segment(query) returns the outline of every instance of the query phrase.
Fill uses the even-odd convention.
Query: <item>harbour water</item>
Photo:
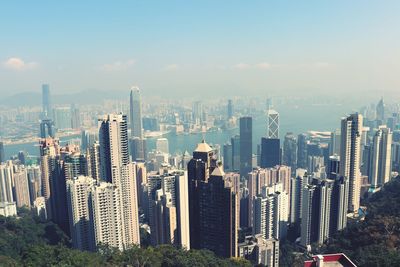
[[[292,132],[296,134],[306,132],[310,130],[323,131],[331,131],[340,127],[340,118],[351,111],[343,108],[343,106],[334,104],[326,105],[310,105],[304,104],[300,106],[289,105],[279,107],[280,119],[280,135],[282,140],[286,132]],[[163,136],[169,140],[169,149],[172,154],[178,153],[182,153],[187,150],[190,154],[196,146],[204,137],[207,142],[211,144],[220,144],[221,146],[228,141],[234,135],[239,133],[239,128],[229,130],[183,135],[177,135],[171,132]],[[5,145],[5,151],[6,159],[16,154],[20,151],[25,151],[32,155],[39,155],[39,149],[36,143],[28,143],[26,144]],[[263,116],[253,118],[253,153],[255,153],[257,145],[260,141],[261,137],[265,135],[266,129],[266,118]],[[155,148],[156,138],[149,138],[147,141],[148,150]],[[65,144],[68,140],[81,137],[78,136],[61,138],[60,142]]]

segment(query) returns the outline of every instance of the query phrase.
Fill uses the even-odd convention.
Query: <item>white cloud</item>
[[[265,62],[260,62],[262,63],[255,64],[255,67],[259,69],[269,69],[273,66],[269,63]]]
[[[170,64],[166,66],[165,66],[164,70],[171,71],[173,71],[179,69],[179,65],[177,64]]]
[[[251,64],[243,63],[239,63],[232,66],[232,68],[240,70],[255,69],[269,69],[273,66],[269,63],[265,62],[260,62],[262,63]]]
[[[234,67],[232,68],[242,70],[248,69],[252,66],[251,65],[244,63],[239,63],[232,66]]]
[[[35,62],[26,62],[20,58],[14,57],[12,57],[3,62],[3,66],[8,69],[13,70],[19,71],[33,69],[37,67],[39,65]]]
[[[118,61],[111,63],[107,63],[99,67],[100,70],[111,72],[116,71],[121,71],[126,70],[131,67],[135,64],[135,60],[131,59],[130,59],[126,61]]]

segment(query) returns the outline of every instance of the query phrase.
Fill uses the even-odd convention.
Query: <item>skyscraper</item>
[[[356,113],[342,119],[341,124],[341,137],[340,160],[340,166],[339,170],[341,176],[347,177],[349,180],[349,196],[348,200],[349,202],[348,207],[350,212],[357,212],[359,208],[361,184],[360,179],[360,169],[361,135],[363,124],[363,119],[362,115]]]
[[[233,156],[232,158],[233,153],[232,148],[232,144],[228,142],[223,145],[223,163],[225,170],[229,171],[233,171],[232,165],[233,163]]]
[[[5,157],[4,144],[4,143],[0,141],[0,164],[6,161]]]
[[[149,174],[148,179],[149,206],[151,234],[152,245],[171,244],[181,248],[190,249],[189,227],[188,190],[188,180],[186,172],[180,171],[171,171],[165,168],[164,173]]]
[[[23,165],[16,165],[15,167],[14,165],[13,180],[13,189],[17,206],[18,207],[24,207],[29,208],[30,206],[30,202],[29,187],[28,182],[27,171]]]
[[[275,138],[274,139],[263,137],[262,136],[261,143],[261,160],[260,164],[262,168],[270,168],[280,164],[280,140]]]
[[[240,174],[243,178],[244,177],[252,170],[252,118],[250,117],[241,117],[240,120]]]
[[[14,202],[13,191],[13,180],[12,182],[13,169],[12,162],[10,161],[4,164],[0,164],[0,202],[6,202],[10,203]]]
[[[234,113],[233,108],[233,102],[230,98],[228,101],[227,110],[227,117],[228,119],[232,118]]]
[[[56,131],[54,126],[54,122],[50,119],[42,119],[40,123],[40,136],[41,138],[45,138],[49,137],[53,138],[55,137],[55,133]]]
[[[232,171],[239,171],[240,169],[240,136],[238,135],[236,135],[231,138],[232,152]]]
[[[290,166],[294,173],[297,168],[297,140],[296,136],[292,133],[287,133],[285,136],[283,147],[283,158],[282,163],[285,165]]]
[[[123,227],[124,221],[120,201],[121,200],[120,191],[117,186],[106,182],[102,182],[97,186],[93,187],[92,195],[91,196],[92,202],[91,202],[93,213],[94,235],[96,245],[100,243],[109,245],[111,247],[115,247],[121,250],[127,247],[124,241]]]
[[[130,97],[130,116],[131,136],[133,137],[137,137],[141,139],[143,139],[142,127],[142,113],[141,98],[140,89],[135,86],[131,88]]]
[[[381,186],[389,181],[391,173],[391,157],[392,137],[392,133],[390,129],[385,126],[381,126],[375,135],[373,139],[372,154],[370,158],[371,159],[369,179],[371,184],[371,188],[375,189]]]
[[[378,122],[378,126],[379,125],[385,124],[385,106],[383,98],[383,96],[378,103],[376,107],[376,118]]]
[[[279,113],[276,111],[272,109],[268,109],[270,110],[267,110],[267,133],[266,137],[272,139],[279,139]]]
[[[91,192],[97,181],[87,176],[79,176],[71,179],[67,180],[66,184],[67,188],[67,194],[68,210],[70,222],[69,223],[72,242],[74,248],[81,250],[95,251],[96,247],[94,235],[94,226],[92,214]]]
[[[216,164],[213,150],[207,143],[201,142],[193,153],[193,158],[188,165],[189,191],[189,209],[190,231],[190,246],[194,249],[208,249],[222,257],[236,257],[238,249],[237,247],[238,231],[238,215],[237,206],[238,196],[235,192],[230,182],[226,183],[222,166]]]
[[[52,109],[50,92],[50,88],[48,84],[43,84],[42,87],[42,113],[43,113],[42,117],[43,119],[48,118],[52,118]]]
[[[101,174],[102,180],[113,184],[118,192],[120,209],[122,214],[123,239],[124,249],[136,244],[140,244],[139,230],[138,209],[136,186],[136,174],[134,164],[129,161],[128,142],[127,119],[125,115],[119,114],[110,114],[99,120],[100,159]]]
[[[320,180],[314,179],[312,183],[303,188],[302,205],[301,234],[300,244],[304,247],[316,242],[319,244],[323,244],[326,239],[329,238],[331,217],[331,205],[333,186],[333,180]]]
[[[130,152],[134,161],[144,161],[146,158],[146,142],[143,135],[142,109],[141,94],[139,88],[135,86],[131,88],[130,97],[130,118],[131,138],[129,139],[130,147]]]
[[[308,153],[307,149],[308,139],[307,135],[303,133],[304,134],[299,134],[297,140],[298,147],[297,152],[298,153],[297,158],[297,167],[299,168],[306,169],[307,167]]]

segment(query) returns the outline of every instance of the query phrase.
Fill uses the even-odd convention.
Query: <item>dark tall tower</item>
[[[252,170],[252,118],[250,117],[241,117],[240,120],[240,174],[242,177],[246,177],[248,173]]]
[[[300,168],[306,169],[307,167],[307,155],[308,157],[307,146],[308,141],[307,139],[307,135],[303,133],[304,134],[299,134],[297,140],[298,149],[297,150],[297,167]]]
[[[188,164],[189,194],[189,210],[190,232],[190,247],[194,249],[209,249],[219,256],[224,257],[235,257],[237,254],[237,247],[238,209],[238,197],[233,188],[225,184],[224,175],[222,166],[216,164],[213,149],[203,141],[197,147],[193,153],[193,157]]]
[[[285,136],[284,140],[283,149],[283,164],[291,167],[293,173],[295,173],[297,166],[297,140],[296,136],[292,133],[287,133]]]
[[[52,108],[51,103],[50,88],[48,84],[43,84],[42,87],[42,108],[43,118],[52,118]]]
[[[5,161],[5,157],[4,146],[3,142],[0,141],[0,163],[6,162]]]
[[[260,164],[262,168],[270,168],[280,164],[280,139],[274,139],[263,137],[261,140],[261,160]]]

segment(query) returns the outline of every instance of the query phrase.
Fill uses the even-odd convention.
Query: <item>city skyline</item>
[[[400,2],[388,0],[368,3],[360,0],[327,2],[271,1],[218,1],[184,2],[176,0],[144,2],[123,0],[115,3],[89,0],[84,2],[56,2],[46,0],[35,3],[0,3],[0,29],[3,37],[0,43],[0,231],[0,265],[15,266],[226,266],[239,267],[262,266],[320,266],[324,265],[367,266],[400,266],[400,208],[392,204],[400,201],[400,106],[398,93],[400,64]]]

